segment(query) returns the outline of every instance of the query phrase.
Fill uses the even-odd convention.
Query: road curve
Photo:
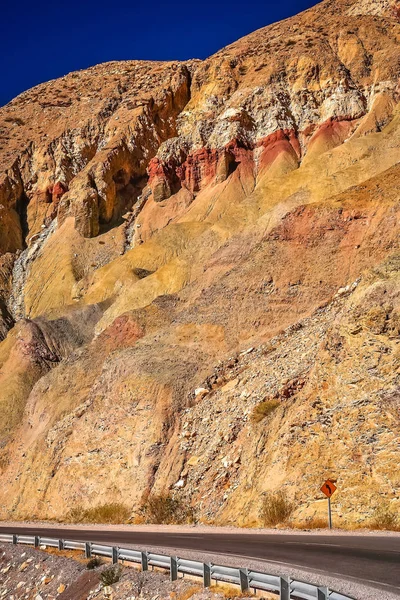
[[[179,532],[127,530],[86,528],[60,528],[48,526],[5,527],[0,525],[0,533],[18,533],[28,535],[37,534],[39,529],[42,536],[83,541],[91,541],[119,545],[135,545],[142,548],[151,547],[161,547],[195,551],[204,553],[211,552],[226,556],[226,564],[229,564],[229,556],[236,555],[244,558],[243,562],[245,567],[245,558],[277,562],[312,571],[324,572],[328,575],[358,580],[363,584],[400,595],[400,536],[366,535],[290,534],[215,533],[193,532]]]

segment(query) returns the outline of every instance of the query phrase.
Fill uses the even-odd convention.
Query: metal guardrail
[[[179,574],[202,578],[204,587],[210,587],[213,580],[240,586],[242,592],[253,590],[267,591],[277,594],[280,600],[355,600],[355,599],[324,587],[287,577],[275,575],[244,568],[237,568],[191,560],[178,557],[89,542],[83,542],[35,536],[30,536],[14,534],[0,534],[0,542],[8,542],[14,544],[20,544],[31,545],[37,548],[41,546],[55,547],[60,550],[69,549],[85,551],[85,557],[89,559],[93,556],[109,557],[114,565],[120,560],[140,564],[143,571],[147,571],[150,567],[163,569],[169,571],[171,582],[178,579]]]

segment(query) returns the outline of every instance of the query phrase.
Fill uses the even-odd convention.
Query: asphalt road
[[[355,579],[367,585],[400,595],[400,536],[358,535],[293,534],[207,533],[194,531],[194,533],[137,531],[73,528],[64,529],[44,526],[39,528],[41,535],[55,538],[99,542],[118,545],[135,545],[139,547],[161,547],[202,552],[211,552],[226,556],[225,564],[229,564],[229,556],[238,556],[281,563],[306,570],[323,572],[332,576]],[[38,527],[18,527],[18,533],[29,535],[38,534]],[[16,528],[0,527],[0,533],[16,533]]]

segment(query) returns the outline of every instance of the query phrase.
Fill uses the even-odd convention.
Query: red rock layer
[[[257,143],[257,147],[262,149],[258,164],[258,172],[262,173],[268,170],[276,160],[285,155],[292,157],[297,163],[300,161],[301,155],[301,149],[299,140],[295,131],[287,129],[277,131],[262,139]]]
[[[212,182],[219,183],[223,181],[239,167],[243,173],[255,173],[255,165],[254,148],[235,139],[221,149],[201,148],[190,154],[180,163],[174,160],[166,161],[155,158],[151,160],[148,169],[149,180],[148,184],[152,191],[154,200],[160,202],[168,198],[182,187],[186,188],[193,194],[198,192]],[[276,132],[258,142],[257,147],[263,148],[258,162],[259,168],[266,169],[282,154],[289,153],[299,160],[301,152],[299,142],[294,131],[285,130]]]
[[[219,183],[223,181],[240,166],[241,171],[251,172],[253,176],[263,174],[281,159],[289,160],[295,169],[302,159],[303,148],[307,148],[308,153],[316,154],[321,153],[342,143],[352,134],[359,121],[343,116],[328,119],[318,126],[311,125],[303,131],[297,133],[294,129],[285,129],[279,130],[261,139],[254,145],[235,139],[221,149],[203,147],[186,156],[185,160],[172,159],[164,161],[157,157],[151,160],[148,167],[149,185],[155,201],[160,202],[167,199],[182,187],[186,188],[194,195],[212,182]]]
[[[345,116],[340,117],[329,118],[316,129],[309,141],[308,148],[308,152],[313,154],[317,153],[320,154],[339,145],[349,138],[357,126],[358,121],[357,119],[353,120]],[[304,134],[311,133],[310,131],[305,131]]]

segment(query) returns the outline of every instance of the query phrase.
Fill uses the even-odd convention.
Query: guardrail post
[[[296,596],[296,585],[300,583],[287,576],[279,576],[279,600],[290,600],[291,592]],[[236,569],[239,574],[239,580],[242,593],[249,591],[250,587],[250,580],[252,583],[252,587],[256,587],[257,582],[252,576],[252,572],[245,568]],[[213,575],[218,578],[218,571],[213,573],[213,567],[217,568],[211,563],[202,563],[203,586],[208,589],[211,585]],[[316,600],[330,600],[335,593],[323,586],[310,586],[316,591]],[[179,573],[179,558],[175,556],[170,556],[170,577],[171,581],[177,581]],[[59,539],[57,540],[50,540],[51,544],[56,541],[59,550],[64,550],[66,546],[78,547],[82,548],[82,543],[71,542],[66,544],[65,540]],[[150,553],[140,551],[142,571],[148,571]],[[112,546],[112,564],[118,564],[120,553],[120,548],[116,546]],[[84,542],[85,556],[88,559],[92,558],[92,542]],[[37,549],[45,538],[35,535],[33,535],[34,547]],[[12,534],[12,542],[14,545],[19,543],[18,534]],[[336,594],[348,600],[354,600],[352,597]],[[201,576],[197,567],[195,571]],[[303,589],[299,584],[299,590]],[[275,575],[272,580],[276,581]],[[137,557],[136,550],[134,557]],[[232,569],[228,569],[228,574]],[[129,553],[127,559],[129,562]]]
[[[280,579],[280,600],[290,600],[290,582],[289,578],[285,576],[282,576],[278,579]]]
[[[210,587],[211,585],[211,564],[209,563],[203,563],[203,586],[206,587]]]
[[[241,569],[243,568],[239,569],[240,585],[242,593],[243,592],[245,592],[249,590],[249,584],[248,569]]]
[[[328,595],[328,588],[326,587],[318,587],[317,590],[317,600],[327,600],[329,596]]]
[[[91,543],[89,542],[85,542],[85,556],[88,560],[89,559],[92,557]]]
[[[146,552],[141,552],[141,561],[142,571],[148,571],[148,556]]]
[[[171,555],[170,560],[170,580],[175,582],[178,578],[178,561],[177,557]]]

